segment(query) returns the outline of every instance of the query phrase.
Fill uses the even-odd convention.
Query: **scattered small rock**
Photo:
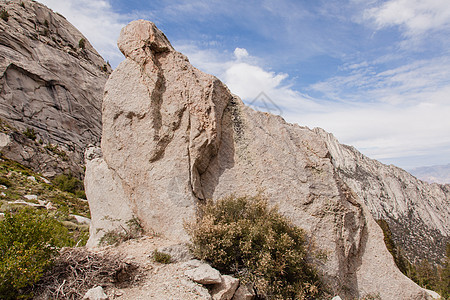
[[[193,260],[190,260],[182,264],[182,267],[185,268],[190,269],[199,267],[202,263],[203,264],[200,260],[195,259],[191,259]]]
[[[222,277],[219,271],[213,268],[209,265],[205,263],[202,263],[199,267],[189,270],[185,270],[185,275],[191,279],[195,282],[202,284],[218,284],[222,282]]]
[[[40,177],[40,181],[41,179],[44,183],[48,184],[51,184],[51,181],[50,181],[44,177]]]
[[[0,195],[1,197],[5,197],[7,195],[3,192],[1,192]]]
[[[97,287],[91,289],[87,291],[83,298],[83,300],[104,300],[108,299],[108,297],[101,286],[97,286]]]
[[[77,223],[81,224],[85,224],[90,225],[91,220],[89,218],[78,215],[72,214],[71,214],[68,216],[75,218],[77,222]]]
[[[35,207],[39,207],[43,208],[44,207],[38,204],[32,203],[31,203],[21,200],[17,200],[15,201],[8,201],[8,204],[18,204],[30,206]]]
[[[341,296],[336,296],[331,299],[333,300],[343,300],[339,297]]]
[[[217,284],[214,285],[212,290],[211,292],[213,299],[214,300],[230,300],[232,299],[239,284],[239,279],[237,279],[231,276],[227,275],[222,275],[221,278],[221,283]]]
[[[0,185],[0,189],[8,189],[8,187],[4,185]]]
[[[38,196],[36,195],[24,195],[24,199],[25,198],[28,200],[37,200],[38,198]]]
[[[49,210],[56,210],[57,208],[53,206],[52,202],[48,202],[45,206],[46,209]]]
[[[27,180],[31,181],[36,182],[36,178],[33,176],[29,176],[28,175]]]
[[[236,291],[232,299],[233,300],[253,300],[256,296],[252,288],[246,285],[240,285],[238,289]]]
[[[164,253],[170,255],[171,258],[173,262],[182,262],[190,260],[194,257],[193,256],[190,252],[186,244],[177,244],[161,248],[158,249],[159,252]]]
[[[444,299],[436,292],[428,289],[424,289],[428,294],[429,295],[434,299]]]

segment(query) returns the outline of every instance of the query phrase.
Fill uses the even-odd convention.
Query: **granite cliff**
[[[4,121],[0,135],[0,151],[7,157],[31,167],[47,176],[52,176],[58,173],[72,173],[80,177],[84,175],[84,151],[87,144],[99,144],[101,132],[101,105],[103,94],[103,88],[111,69],[82,34],[63,17],[37,2],[28,0],[0,2],[0,9],[4,12],[0,21],[0,118]]]
[[[122,31],[117,44],[126,58],[112,74],[106,84],[103,105],[103,126],[101,148],[91,148],[86,153],[86,170],[85,185],[92,216],[89,245],[94,248],[106,231],[125,226],[128,220],[137,217],[147,230],[159,233],[175,243],[188,241],[182,222],[194,216],[197,205],[206,199],[217,199],[230,195],[253,195],[261,192],[297,225],[305,229],[310,239],[326,255],[325,259],[315,261],[325,282],[333,292],[346,299],[360,298],[368,295],[378,295],[383,299],[429,299],[427,293],[399,271],[384,244],[382,231],[374,219],[382,217],[400,220],[406,212],[411,221],[425,225],[439,233],[439,238],[449,238],[448,188],[441,186],[430,186],[396,169],[388,174],[382,173],[391,168],[365,158],[355,150],[341,145],[330,135],[319,129],[314,130],[285,122],[281,117],[255,111],[248,107],[215,77],[204,73],[193,67],[184,55],[175,51],[165,36],[153,23],[141,20],[130,23]],[[406,194],[416,188],[423,197],[410,198],[414,193]],[[400,204],[415,208],[401,210]],[[396,184],[407,185],[395,190]],[[361,168],[370,174],[358,173]],[[414,233],[404,238],[414,238]]]
[[[450,185],[430,184],[420,180],[403,170],[393,165],[388,166],[365,156],[352,147],[340,144],[334,136],[320,129],[314,129],[324,140],[330,152],[335,170],[351,189],[362,199],[374,218],[378,220],[382,219],[388,223],[391,230],[393,239],[397,245],[401,246],[409,260],[413,262],[421,259],[425,259],[439,263],[443,263],[446,246],[449,241],[450,229]]]

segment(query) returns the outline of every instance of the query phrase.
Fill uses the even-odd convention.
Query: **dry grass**
[[[99,285],[105,287],[114,287],[123,288],[129,286],[138,280],[139,268],[135,265],[124,262],[124,258],[119,255],[104,255],[91,252],[84,248],[66,248],[61,251],[61,255],[55,260],[51,268],[34,287],[33,292],[36,299],[81,299],[89,289]]]

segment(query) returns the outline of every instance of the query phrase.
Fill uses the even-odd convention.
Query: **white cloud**
[[[448,0],[390,0],[379,6],[371,8],[366,10],[364,15],[366,19],[372,19],[379,28],[390,26],[403,26],[406,35],[411,36],[421,35],[428,31],[434,30],[447,29],[450,24],[450,6]]]
[[[190,59],[192,64],[206,72],[212,73],[222,79],[229,87],[231,91],[250,103],[262,91],[278,106],[282,109],[282,115],[288,121],[311,127],[321,127],[334,134],[341,142],[352,145],[370,157],[389,163],[394,163],[406,168],[416,167],[422,164],[440,164],[443,156],[450,156],[450,136],[447,132],[450,128],[450,78],[450,61],[444,57],[434,59],[417,61],[400,67],[377,72],[373,62],[351,63],[342,68],[350,71],[348,75],[333,77],[325,81],[312,85],[308,91],[323,94],[323,99],[314,99],[305,94],[295,90],[287,82],[289,78],[287,74],[272,72],[259,65],[257,58],[253,57],[244,49],[235,50],[234,55],[205,50],[199,50],[192,46],[183,49]]]
[[[234,51],[234,56],[235,56],[237,60],[241,60],[246,58],[249,57],[249,54],[245,48],[236,48]]]
[[[351,75],[335,77],[311,86],[314,91],[320,91],[328,98],[341,99],[345,97],[351,102],[338,101],[334,102],[320,113],[304,114],[302,118],[305,123],[312,126],[320,126],[333,133],[343,142],[353,145],[370,157],[386,161],[394,161],[398,158],[415,157],[428,155],[429,160],[426,164],[438,164],[442,162],[442,156],[437,154],[445,153],[446,157],[450,157],[450,136],[448,132],[450,125],[450,62],[447,57],[417,61],[397,68],[390,69],[376,73],[371,66],[356,68]],[[410,162],[403,160],[401,165],[407,168],[417,166]]]
[[[102,55],[105,60],[109,60],[114,68],[119,62],[123,60],[123,56],[118,49],[116,43],[118,37],[121,29],[130,21],[132,17],[128,15],[119,14],[114,11],[109,1],[105,0],[39,0],[44,4],[53,10],[61,14],[79,30],[84,34],[98,52]]]

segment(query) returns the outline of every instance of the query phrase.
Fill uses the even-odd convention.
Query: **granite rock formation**
[[[63,17],[37,2],[29,0],[1,1],[0,10],[7,12],[7,17],[0,19],[0,118],[7,122],[11,130],[0,133],[2,142],[0,151],[9,158],[31,167],[47,176],[65,172],[83,176],[84,152],[87,145],[99,143],[101,132],[101,106],[104,85],[111,69],[82,34]],[[23,132],[30,133],[24,137]]]
[[[384,220],[389,224],[394,242],[403,249],[408,259],[414,263],[423,258],[438,263],[443,263],[446,246],[450,239],[450,185],[430,184],[418,179],[402,169],[392,165],[388,166],[365,156],[352,147],[340,144],[335,137],[321,129],[314,129],[326,142],[332,158],[332,162],[336,171],[351,189],[362,199],[374,218]]]
[[[427,293],[399,271],[384,244],[382,231],[375,221],[365,200],[337,168],[335,153],[321,131],[286,123],[281,117],[255,111],[248,107],[215,77],[205,74],[192,66],[184,55],[175,51],[165,36],[150,22],[139,20],[131,23],[122,30],[118,43],[120,49],[126,58],[112,74],[106,85],[103,106],[103,126],[101,150],[93,149],[89,151],[97,155],[88,155],[85,185],[92,215],[90,246],[95,246],[101,235],[117,226],[124,226],[128,218],[138,217],[146,229],[159,233],[175,242],[183,242],[189,240],[183,228],[183,221],[194,217],[197,205],[205,199],[218,199],[231,194],[239,196],[262,193],[296,224],[306,230],[310,239],[324,255],[316,263],[326,284],[344,299],[352,299],[377,294],[383,299],[428,299]],[[116,218],[125,211],[126,217]]]

